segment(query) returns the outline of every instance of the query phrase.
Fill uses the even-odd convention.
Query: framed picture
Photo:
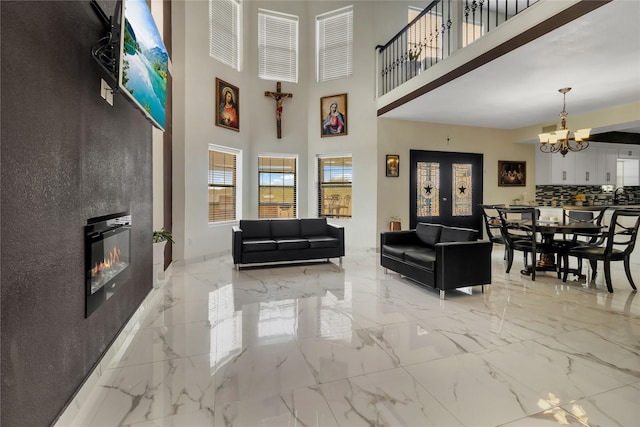
[[[320,108],[321,137],[325,137],[347,135],[347,94],[341,94],[340,95],[336,95],[321,97]]]
[[[386,176],[389,177],[399,177],[399,155],[386,155]]]
[[[239,89],[235,86],[216,77],[216,100],[217,104],[216,113],[216,125],[222,127],[239,132],[239,117],[240,113],[239,104]]]
[[[526,161],[504,161],[498,160],[498,186],[526,186]]]

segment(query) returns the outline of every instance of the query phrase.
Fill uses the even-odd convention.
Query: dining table
[[[600,225],[590,222],[580,222],[580,221],[565,223],[538,220],[536,223],[536,231],[540,233],[543,244],[555,245],[555,236],[559,234],[563,234],[563,239],[569,242],[575,237],[581,237],[592,238],[600,235],[605,227],[604,225]],[[558,265],[554,253],[542,253],[540,258],[536,263],[536,271],[557,271]],[[527,224],[531,224],[531,220],[525,219],[523,220],[517,220],[520,227],[526,227]],[[531,274],[532,265],[527,265],[522,272],[524,274]],[[576,269],[570,269],[568,270],[582,278],[582,274]]]

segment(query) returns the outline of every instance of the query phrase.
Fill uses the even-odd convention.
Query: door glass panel
[[[439,196],[440,190],[440,164],[433,162],[417,162],[417,217],[440,216]]]
[[[452,210],[452,216],[472,216],[472,164],[453,164],[452,166],[452,174],[453,178],[452,197],[453,201]]]

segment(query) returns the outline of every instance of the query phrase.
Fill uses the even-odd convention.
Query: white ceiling
[[[640,0],[616,0],[607,4],[511,52],[500,57],[461,77],[386,113],[382,117],[410,120],[505,129],[514,129],[556,120],[562,108],[562,96],[557,90],[563,87],[573,87],[566,99],[569,125],[572,116],[640,101]],[[640,127],[636,127],[614,130],[640,133]]]

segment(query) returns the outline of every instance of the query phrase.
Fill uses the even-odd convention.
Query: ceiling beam
[[[640,145],[640,133],[621,132],[615,131],[610,132],[606,132],[598,134],[594,134],[589,137],[589,141],[594,142],[599,142],[618,143]]]

